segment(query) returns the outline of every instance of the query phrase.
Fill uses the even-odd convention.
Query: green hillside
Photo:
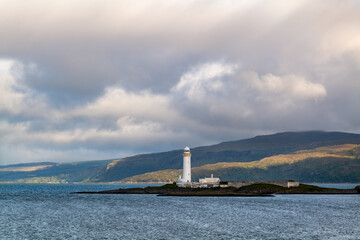
[[[42,183],[53,182],[57,183],[72,182],[84,182],[97,175],[106,168],[108,164],[114,160],[101,160],[99,161],[90,161],[67,163],[43,163],[17,164],[13,165],[1,166],[0,171],[0,182],[13,181],[32,183]]]
[[[360,182],[360,145],[350,144],[345,145],[339,145],[323,147],[310,150],[306,150],[298,151],[292,154],[285,154],[264,158],[258,161],[248,162],[223,162],[196,167],[192,169],[193,182],[200,178],[208,176],[213,173],[216,177],[220,177],[223,180],[230,180],[234,181],[245,180],[284,180],[293,179],[305,182]],[[131,177],[123,179],[123,182],[152,182],[156,181],[163,182],[170,182],[178,180],[178,176],[182,174],[182,170],[163,170]]]
[[[321,147],[348,144],[360,144],[360,134],[356,134],[336,132],[330,132],[313,131],[309,132],[291,132],[279,133],[271,135],[259,136],[252,138],[243,140],[226,142],[210,146],[191,148],[192,158],[192,167],[194,167],[194,177],[209,175],[213,170],[206,167],[213,166],[218,167],[220,163],[234,164],[233,166],[222,168],[221,173],[225,177],[241,176],[245,179],[256,178],[284,177],[276,174],[272,175],[272,172],[282,171],[281,168],[289,165],[270,165],[266,168],[257,167],[255,168],[243,168],[241,164],[256,164],[256,162],[269,157],[277,155],[291,154],[303,150],[309,150]],[[157,171],[166,170],[166,174],[173,176],[165,179],[177,179],[182,167],[182,157],[183,149],[166,152],[143,154],[115,160],[91,161],[86,162],[64,163],[40,163],[9,165],[0,167],[0,182],[9,181],[38,182],[106,182],[119,181],[134,176]],[[319,160],[332,162],[333,156],[329,155],[320,157],[313,157],[314,167]],[[295,162],[290,165],[305,168],[302,164],[308,160],[299,162]],[[338,167],[342,169],[341,163],[337,160],[335,164],[340,164]],[[348,164],[346,156],[342,164]],[[149,180],[155,181],[153,177],[148,176]],[[299,176],[301,169],[296,171]],[[196,167],[202,167],[199,171]],[[315,171],[321,171],[320,167]],[[292,176],[291,174],[289,178],[296,178]],[[307,159],[312,159],[309,155]],[[339,156],[334,158],[338,160]],[[232,172],[236,170],[241,172]]]
[[[212,164],[220,162],[246,162],[257,161],[266,157],[275,155],[292,153],[296,151],[307,149],[311,149],[324,146],[347,144],[360,144],[360,134],[356,134],[336,132],[330,132],[313,131],[309,132],[291,132],[279,133],[271,135],[259,136],[252,138],[238,141],[224,142],[216,145],[193,148],[191,149],[192,157],[192,167],[198,167],[207,164]],[[183,149],[168,152],[148,154],[144,154],[125,158],[113,163],[111,167],[103,171],[91,180],[100,182],[117,181],[129,177],[155,171],[170,169],[182,169],[182,155]]]

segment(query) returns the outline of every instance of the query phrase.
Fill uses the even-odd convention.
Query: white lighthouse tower
[[[191,156],[190,149],[189,147],[185,147],[183,155],[183,179],[182,177],[181,182],[185,183],[189,182],[190,184],[191,180]]]

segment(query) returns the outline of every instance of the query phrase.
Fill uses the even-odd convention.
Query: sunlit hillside
[[[309,131],[311,132],[287,132],[261,136],[248,139],[220,143],[215,145],[191,148],[193,173],[193,181],[201,177],[208,176],[213,173],[225,180],[277,180],[295,179],[305,181],[340,182],[360,182],[358,144],[360,144],[360,134],[336,132]],[[50,162],[20,164],[0,166],[0,182],[52,183],[81,182],[106,182],[135,181],[160,182],[177,180],[182,170],[182,157],[183,149],[166,152],[143,154],[118,159],[67,163],[48,163]]]
[[[283,154],[265,158],[258,161],[248,162],[222,162],[214,164],[209,164],[199,167],[192,168],[193,178],[194,182],[200,177],[208,176],[212,173],[224,180],[268,180],[272,179],[281,180],[285,180],[289,178],[293,178],[304,181],[326,181],[329,179],[336,181],[343,177],[348,178],[348,181],[360,181],[360,158],[360,145],[354,144],[347,144],[343,145],[339,145],[316,148],[317,149],[298,151],[292,154]],[[123,179],[124,182],[151,182],[155,181],[166,182],[176,181],[183,170],[163,170]],[[306,164],[308,168],[312,167],[317,168],[321,166],[322,170],[317,172],[314,170],[306,171]],[[333,177],[334,173],[339,173],[339,175]],[[291,171],[293,175],[289,174]],[[324,175],[325,170],[327,171]]]

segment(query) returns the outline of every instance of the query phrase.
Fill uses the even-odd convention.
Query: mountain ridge
[[[247,139],[224,142],[208,146],[195,147],[191,149],[192,157],[192,167],[200,167],[207,164],[215,164],[219,162],[250,162],[281,154],[287,154],[303,150],[307,150],[325,146],[329,146],[345,144],[360,144],[360,134],[337,132],[311,131],[304,131],[302,132],[285,132],[268,135],[262,135]],[[28,179],[36,177],[54,177],[64,182],[107,182],[120,181],[126,178],[151,172],[169,169],[176,169],[178,170],[182,168],[182,149],[146,154],[141,154],[120,159],[56,164],[50,167],[31,172],[18,172],[0,171],[0,181],[15,181],[19,179]]]
[[[285,132],[268,135],[257,136],[252,138],[234,141],[224,142],[217,144],[208,146],[196,147],[191,149],[192,157],[192,167],[196,167],[208,164],[220,162],[249,162],[259,160],[266,157],[280,154],[289,153],[296,151],[324,146],[343,144],[352,144],[360,143],[360,134],[336,132],[312,131],[304,132]],[[112,167],[110,171],[103,172],[95,178],[98,181],[116,181],[117,178],[124,178],[149,172],[168,169],[182,169],[182,163],[181,157],[183,150],[174,150],[166,152],[150,154],[145,154],[124,158],[118,163]],[[126,173],[120,170],[127,168]]]
[[[360,144],[346,144],[339,145],[316,148],[317,149],[299,151],[291,154],[284,154],[267,157],[258,161],[248,162],[221,162],[214,164],[209,164],[198,167],[192,168],[193,181],[197,181],[200,178],[207,177],[213,174],[225,181],[228,180],[236,181],[243,180],[287,180],[291,178],[302,181],[308,181],[309,177],[302,178],[304,174],[313,175],[310,170],[308,174],[303,170],[312,166],[317,166],[323,164],[322,171],[317,171],[317,174],[310,180],[320,182],[327,178],[334,182],[341,182],[345,179],[356,182],[360,182],[360,166]],[[152,182],[156,181],[163,182],[171,182],[176,181],[182,170],[174,169],[170,169],[147,173],[123,179],[122,182]],[[332,171],[338,171],[337,176],[330,176]],[[300,165],[305,165],[299,169]],[[327,171],[329,176],[325,176]],[[294,171],[298,170],[298,173]],[[303,174],[297,174],[300,172]],[[328,165],[330,163],[333,165]]]

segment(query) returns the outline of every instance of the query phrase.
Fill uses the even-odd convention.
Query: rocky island
[[[76,194],[156,194],[160,196],[214,196],[218,197],[223,196],[245,197],[264,196],[273,196],[273,194],[360,194],[360,185],[353,189],[347,189],[325,188],[312,185],[301,184],[297,187],[288,188],[270,184],[254,184],[238,188],[232,187],[220,188],[222,187],[206,188],[192,188],[180,187],[175,184],[167,184],[162,186],[156,187],[134,188],[121,189],[101,191],[81,192],[76,192]]]

